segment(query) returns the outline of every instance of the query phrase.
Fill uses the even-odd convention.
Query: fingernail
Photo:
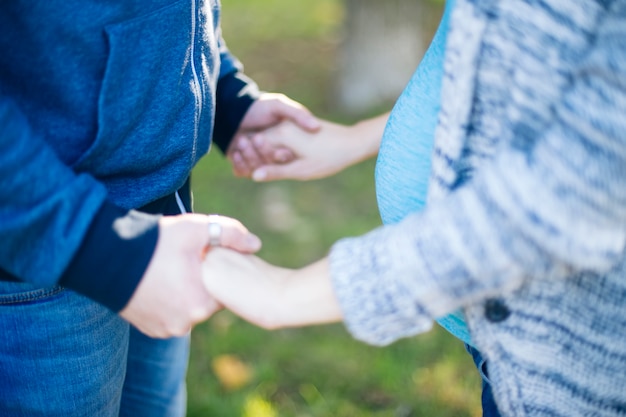
[[[309,128],[314,129],[318,128],[322,125],[321,124],[317,118],[311,117],[308,121]]]
[[[289,154],[286,152],[280,152],[280,151],[275,154],[275,158],[278,162],[283,163],[287,162],[289,159],[290,154]]]
[[[251,234],[249,234],[246,238],[247,243],[250,247],[250,249],[255,251],[260,249],[262,244],[261,240],[255,235]]]
[[[255,146],[262,146],[264,141],[263,140],[263,135],[259,134],[255,134],[257,135],[253,136],[252,140]]]
[[[261,169],[258,169],[254,171],[252,175],[252,179],[255,181],[264,181],[267,177],[267,173],[265,170]]]

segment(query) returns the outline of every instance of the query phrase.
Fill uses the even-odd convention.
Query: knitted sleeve
[[[560,100],[555,103],[551,126],[539,134],[531,130],[517,129],[513,141],[500,148],[495,157],[462,186],[396,225],[379,228],[362,237],[342,240],[335,244],[330,253],[332,279],[345,316],[346,324],[355,337],[372,344],[386,344],[400,338],[428,330],[434,318],[492,296],[514,290],[526,280],[540,277],[561,278],[577,270],[604,272],[615,266],[623,257],[626,239],[626,67],[626,9],[623,2],[614,2],[613,9],[604,17],[584,59],[578,63]]]

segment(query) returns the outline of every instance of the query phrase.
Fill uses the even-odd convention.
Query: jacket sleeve
[[[158,235],[157,218],[126,211],[108,202],[106,188],[89,175],[76,173],[59,159],[49,145],[30,128],[27,118],[10,98],[0,96],[0,237],[0,279],[15,279],[43,287],[57,285],[63,285],[82,293],[116,311],[123,308],[132,295],[152,255]]]
[[[380,228],[362,237],[343,240],[334,245],[330,253],[331,273],[336,293],[344,312],[347,326],[355,337],[373,344],[383,344],[430,329],[433,320],[459,308],[518,288],[525,280],[540,277],[562,278],[577,271],[606,272],[623,261],[626,238],[626,99],[626,8],[623,2],[615,2],[614,10],[607,14],[585,60],[579,63],[561,99],[554,107],[552,123],[546,131],[539,134],[521,128],[517,129],[515,139],[472,179],[446,197],[427,206],[424,212],[413,214],[397,225]]]
[[[260,93],[256,84],[243,73],[243,66],[229,51],[220,33],[219,38],[220,59],[221,63],[216,95],[216,101],[215,124],[213,134],[213,142],[225,153],[246,112],[254,101],[258,98]]]

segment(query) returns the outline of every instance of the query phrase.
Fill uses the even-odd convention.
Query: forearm
[[[225,307],[253,324],[269,329],[304,326],[341,321],[342,315],[330,281],[328,260],[325,258],[304,268],[296,270],[283,268],[272,265],[254,256],[248,256],[221,248],[214,248],[208,252],[204,262],[204,280],[207,290]]]
[[[0,234],[3,238],[0,248],[0,267],[21,280],[40,286],[50,286],[56,284],[80,243],[98,209],[106,199],[106,189],[87,175],[77,175],[59,159],[52,148],[32,129],[26,118],[12,100],[6,97],[0,97],[0,194]]]
[[[284,302],[277,302],[276,305],[279,310],[278,314],[281,319],[280,327],[293,327],[338,322],[342,320],[343,316],[331,282],[328,258],[324,258],[306,267],[293,271],[286,276],[284,284],[283,298]]]
[[[356,157],[355,163],[368,159],[377,155],[380,147],[381,141],[389,115],[388,111],[387,113],[368,119],[363,120],[352,126],[355,138],[355,145],[354,154]]]
[[[219,31],[217,35],[220,52],[220,73],[217,86],[216,95],[215,123],[212,140],[225,154],[234,135],[247,111],[254,101],[258,99],[260,95],[257,85],[243,73],[243,66],[239,60],[230,53]]]
[[[239,127],[246,113],[250,107],[259,96],[259,92],[256,84],[241,72],[234,71],[221,77],[217,85],[216,98],[216,105],[215,124],[213,134],[213,141],[225,154],[235,133]]]

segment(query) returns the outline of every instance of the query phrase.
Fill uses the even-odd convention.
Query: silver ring
[[[220,223],[213,221],[209,220],[208,226],[209,242],[209,246],[213,247],[220,246],[221,244],[222,227]],[[209,218],[215,218],[218,216],[209,216]]]

